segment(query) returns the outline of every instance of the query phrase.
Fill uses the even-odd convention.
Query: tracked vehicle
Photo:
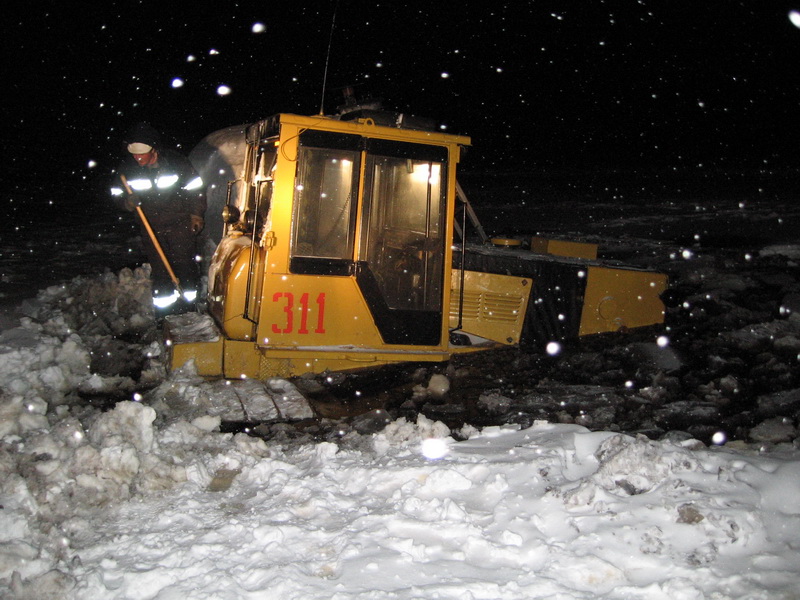
[[[527,248],[510,239],[488,239],[456,179],[456,167],[471,138],[440,132],[401,114],[362,110],[339,117],[280,114],[246,127],[243,167],[228,189],[224,231],[210,267],[207,312],[169,317],[165,325],[171,369],[192,361],[199,374],[211,378],[267,378],[366,368],[401,362],[442,362],[457,354],[525,343],[543,344],[580,336],[660,324],[665,316],[660,296],[667,286],[666,275],[598,260],[595,245],[535,238]],[[476,226],[479,244],[466,243],[466,227]]]

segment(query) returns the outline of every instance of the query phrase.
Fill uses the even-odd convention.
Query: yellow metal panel
[[[538,237],[531,238],[531,250],[538,253],[578,258],[593,259],[597,259],[597,245],[588,243],[560,240],[554,240]]]
[[[290,359],[282,358],[268,358],[262,353],[260,357],[258,379],[265,380],[274,377],[288,378],[303,373],[297,373],[293,363]]]
[[[361,119],[350,121],[343,121],[322,116],[304,116],[284,113],[280,115],[281,124],[295,127],[299,130],[310,128],[380,138],[427,144],[451,144],[463,146],[471,145],[471,139],[467,136],[448,134],[435,131],[427,131],[381,126],[375,124],[368,119]]]
[[[487,339],[507,344],[516,344],[520,339],[532,283],[531,279],[470,271],[464,273],[464,290],[462,312],[462,330]],[[461,271],[452,269],[449,323],[451,328],[458,327],[458,315],[461,302]]]
[[[607,332],[663,323],[664,319],[664,305],[659,295],[666,290],[668,282],[666,274],[604,267],[589,267],[585,293],[579,335]]]
[[[222,358],[224,341],[210,316],[192,313],[167,316],[164,326],[166,357],[166,362],[169,369],[174,370],[185,366],[188,362],[193,361],[198,374],[205,377],[219,377],[223,375]]]
[[[369,310],[353,277],[320,276],[288,274],[269,274],[265,277],[264,295],[259,318],[257,342],[259,346],[272,348],[306,346],[304,347],[326,346],[382,347],[383,343]]]
[[[493,245],[500,247],[516,247],[521,246],[522,242],[521,240],[512,238],[503,238],[495,237],[490,240]]]
[[[259,350],[261,358],[259,375],[261,379],[278,376],[284,377],[297,376],[307,373],[321,373],[327,371],[350,371],[381,366],[401,362],[441,362],[449,359],[449,353],[436,351],[383,351],[376,349],[365,351],[358,351],[354,349],[327,349],[299,348],[295,350]]]
[[[198,375],[205,377],[221,377],[223,373],[222,361],[223,351],[223,341],[221,337],[217,340],[210,342],[171,343],[168,349],[168,366],[171,371],[182,367],[193,359]]]
[[[288,269],[295,182],[298,152],[298,142],[301,129],[290,124],[282,123],[280,139],[280,143],[277,149],[278,159],[274,175],[273,192],[268,221],[264,226],[270,233],[272,247],[268,253],[265,266],[266,272],[275,272],[286,273]]]
[[[249,341],[240,341],[226,340],[224,347],[224,377],[230,379],[251,378],[255,378],[259,377],[260,369],[260,355],[254,343]]]
[[[251,238],[242,236],[233,236],[223,239],[216,250],[209,275],[212,286],[209,291],[210,311],[217,320],[226,337],[233,339],[245,340],[253,338],[253,323],[242,318],[247,298],[247,281],[250,268]],[[253,280],[251,284],[251,296],[259,293],[258,281],[260,281],[259,269],[255,268],[253,274]],[[258,298],[250,298],[251,306],[258,304]]]

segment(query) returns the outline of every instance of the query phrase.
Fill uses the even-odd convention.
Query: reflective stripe
[[[174,186],[178,181],[180,177],[176,174],[171,174],[167,175],[162,175],[157,178],[156,184],[159,189],[165,189]]]
[[[203,186],[203,182],[201,177],[197,176],[190,181],[185,185],[183,189],[189,191],[201,188]]]
[[[128,184],[133,190],[138,191],[144,191],[152,189],[152,181],[148,179],[132,179],[128,180]]]
[[[194,302],[197,296],[197,291],[191,290],[185,290],[183,294],[184,298],[189,302]]]
[[[153,304],[158,308],[166,308],[170,306],[176,302],[180,297],[177,291],[169,296],[153,297]]]
[[[155,184],[158,189],[167,189],[172,187],[178,183],[180,179],[179,174],[162,174],[156,179]],[[146,178],[128,179],[128,184],[132,190],[140,192],[150,190],[154,187],[152,180]],[[189,191],[196,190],[202,188],[203,184],[202,178],[198,176],[188,182],[182,189]],[[119,195],[123,193],[122,189],[114,187],[111,190],[112,195]]]

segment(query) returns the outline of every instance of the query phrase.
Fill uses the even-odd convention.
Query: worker
[[[202,180],[196,173],[188,159],[178,152],[162,146],[160,134],[146,122],[133,127],[124,138],[125,148],[124,157],[116,172],[111,192],[119,207],[139,214],[145,251],[151,266],[153,301],[157,317],[186,310],[195,304],[200,286],[198,247],[198,236],[204,226],[206,202]],[[151,230],[157,241],[158,247],[152,238]]]

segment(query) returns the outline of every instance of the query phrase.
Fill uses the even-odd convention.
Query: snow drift
[[[800,456],[792,445],[709,448],[694,439],[672,442],[547,422],[458,430],[419,415],[414,422],[399,417],[377,433],[365,434],[346,428],[327,441],[275,436],[269,443],[255,436],[218,432],[226,411],[237,409],[226,387],[202,382],[188,370],[165,378],[148,304],[147,270],[143,269],[99,276],[44,290],[35,302],[25,305],[20,326],[0,334],[0,598],[297,598],[510,598],[789,599],[800,595],[799,524]],[[290,384],[275,381],[266,393],[294,393]]]

